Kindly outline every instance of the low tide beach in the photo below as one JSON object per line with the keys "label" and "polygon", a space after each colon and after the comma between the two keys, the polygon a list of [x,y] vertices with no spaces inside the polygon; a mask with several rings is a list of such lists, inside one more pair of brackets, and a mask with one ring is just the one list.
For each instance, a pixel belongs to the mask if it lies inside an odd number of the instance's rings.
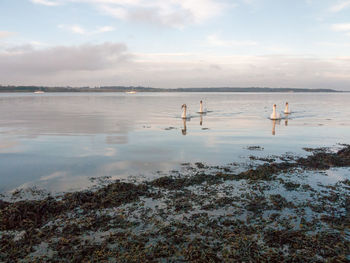
{"label": "low tide beach", "polygon": [[[172,175],[163,176],[151,181],[139,183],[112,182],[105,178],[97,189],[70,193],[55,197],[45,196],[41,192],[33,193],[39,200],[32,201],[0,202],[0,234],[1,240],[0,261],[46,262],[254,262],[348,262],[350,258],[350,179],[350,145],[338,145],[337,148],[305,149],[310,155],[302,157],[288,155],[276,156],[267,159],[251,156],[252,162],[239,173],[234,172],[239,164],[212,167],[201,163],[184,163],[181,171],[172,171]],[[13,198],[19,199],[22,192],[15,192]],[[250,149],[254,151],[259,150],[257,146]]]}

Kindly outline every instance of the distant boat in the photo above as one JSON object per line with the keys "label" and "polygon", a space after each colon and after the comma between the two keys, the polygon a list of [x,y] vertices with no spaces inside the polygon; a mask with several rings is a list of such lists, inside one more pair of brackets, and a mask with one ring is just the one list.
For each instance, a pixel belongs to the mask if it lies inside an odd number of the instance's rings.
{"label": "distant boat", "polygon": [[134,91],[128,91],[125,93],[130,94],[136,94],[138,92]]}
{"label": "distant boat", "polygon": [[42,94],[46,92],[39,90],[38,90],[33,92],[36,94]]}

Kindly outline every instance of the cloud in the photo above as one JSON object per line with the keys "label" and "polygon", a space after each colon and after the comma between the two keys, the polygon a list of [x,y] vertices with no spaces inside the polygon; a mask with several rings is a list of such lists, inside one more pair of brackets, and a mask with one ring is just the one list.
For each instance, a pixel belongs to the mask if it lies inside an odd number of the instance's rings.
{"label": "cloud", "polygon": [[253,5],[251,4],[255,3],[255,0],[242,0],[243,2],[244,3],[249,5]]}
{"label": "cloud", "polygon": [[101,33],[106,32],[110,32],[115,30],[115,28],[110,26],[102,26],[104,27],[99,27],[97,28],[97,32]]}
{"label": "cloud", "polygon": [[349,7],[350,7],[350,1],[342,1],[336,4],[331,7],[330,6],[330,11],[335,13],[338,12],[339,12]]}
{"label": "cloud", "polygon": [[118,43],[105,43],[100,45],[61,46],[42,49],[37,49],[29,45],[5,50],[0,53],[0,78],[3,85],[14,84],[64,86],[91,86],[112,85],[165,87],[174,88],[178,87],[259,86],[308,88],[326,88],[349,89],[350,83],[350,75],[348,74],[350,66],[350,57],[321,58],[306,56],[285,56],[281,55],[259,56],[240,56],[234,55],[220,56],[196,53],[146,53],[130,54],[125,45]]}
{"label": "cloud", "polygon": [[83,35],[94,35],[96,34],[110,32],[115,30],[115,28],[111,26],[108,26],[98,27],[94,30],[87,30],[81,26],[79,25],[59,25],[58,28],[62,29],[67,30],[73,33]]}
{"label": "cloud", "polygon": [[257,43],[253,41],[245,41],[227,40],[221,39],[221,38],[214,34],[213,35],[209,35],[207,38],[207,43],[212,46],[221,47],[225,47],[244,46],[253,46],[257,45]]}
{"label": "cloud", "polygon": [[2,31],[0,31],[0,39],[3,38],[11,37],[11,36],[15,34],[14,32]]}
{"label": "cloud", "polygon": [[346,31],[350,31],[350,23],[341,23],[337,24],[333,24],[331,27],[332,30],[338,32]]}
{"label": "cloud", "polygon": [[192,13],[188,10],[169,10],[165,11],[160,8],[151,6],[147,7],[121,8],[119,7],[107,6],[103,6],[101,9],[106,13],[115,17],[119,19],[134,22],[154,24],[155,25],[170,26],[180,28],[186,24],[193,23],[195,19]]}
{"label": "cloud", "polygon": [[59,25],[58,28],[63,29],[69,30],[70,32],[78,34],[84,35],[86,34],[86,30],[81,27],[82,26],[76,25],[69,25],[71,26],[63,25]]}
{"label": "cloud", "polygon": [[317,45],[330,47],[337,48],[348,48],[350,47],[350,43],[341,42],[343,43],[335,42],[316,42],[315,44]]}
{"label": "cloud", "polygon": [[350,36],[350,23],[342,23],[338,24],[333,24],[331,27],[332,30],[336,32],[345,32],[343,33],[347,36]]}
{"label": "cloud", "polygon": [[48,6],[57,6],[61,4],[57,1],[43,0],[32,0],[30,1],[36,4],[40,4]]}
{"label": "cloud", "polygon": [[14,75],[27,74],[31,74],[42,75],[50,73],[55,73],[63,71],[91,71],[104,69],[110,67],[115,64],[122,63],[128,60],[130,55],[126,52],[127,48],[124,44],[116,43],[105,43],[97,45],[87,44],[79,46],[60,46],[43,49],[36,49],[30,45],[19,46],[8,48],[0,53],[0,77],[5,76],[8,74]]}
{"label": "cloud", "polygon": [[173,27],[182,27],[188,24],[198,24],[203,22],[222,13],[227,7],[233,7],[233,4],[228,4],[229,1],[225,0],[61,0],[63,1],[32,0],[33,2],[48,5],[57,5],[62,2],[69,3],[84,3],[92,5],[99,10],[106,14],[122,20],[135,22],[148,23]]}
{"label": "cloud", "polygon": [[[139,77],[149,75],[157,76],[153,81],[153,86],[168,87],[171,83],[177,87],[220,86],[259,86],[309,88],[325,87],[342,88],[346,89],[350,83],[350,77],[347,72],[350,65],[350,61],[336,58],[326,59],[302,56],[208,56],[189,54],[181,60],[176,56],[175,62],[171,55],[167,56],[154,54],[153,58],[147,53],[147,59],[133,68],[140,73]],[[216,65],[220,70],[213,71],[212,65]],[[142,71],[138,68],[144,63]]]}

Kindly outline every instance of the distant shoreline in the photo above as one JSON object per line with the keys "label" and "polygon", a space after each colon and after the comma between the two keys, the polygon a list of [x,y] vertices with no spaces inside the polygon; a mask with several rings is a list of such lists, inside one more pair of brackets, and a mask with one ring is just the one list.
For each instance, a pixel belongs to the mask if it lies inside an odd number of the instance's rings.
{"label": "distant shoreline", "polygon": [[304,92],[311,93],[335,93],[348,92],[346,91],[340,91],[332,89],[309,89],[287,88],[278,88],[256,87],[246,87],[248,88],[235,87],[197,88],[183,88],[169,89],[146,87],[136,87],[132,86],[128,87],[124,86],[107,86],[91,88],[89,87],[57,87],[35,86],[0,86],[0,93],[32,93],[36,91],[51,92],[95,92],[131,92],[129,91],[138,92],[194,92],[251,92],[286,93],[300,93]]}

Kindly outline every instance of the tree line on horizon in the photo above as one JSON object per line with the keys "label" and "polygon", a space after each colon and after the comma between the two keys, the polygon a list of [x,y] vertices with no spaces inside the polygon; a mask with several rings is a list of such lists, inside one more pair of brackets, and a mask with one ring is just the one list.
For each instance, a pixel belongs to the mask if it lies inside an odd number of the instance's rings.
{"label": "tree line on horizon", "polygon": [[38,86],[0,86],[0,92],[34,92],[39,90],[46,92],[126,92],[130,91],[143,92],[341,92],[333,89],[317,89],[295,88],[280,88],[258,87],[208,87],[186,88],[176,88],[172,89],[168,88],[157,88],[137,86],[110,86],[90,87],[86,86],[78,87],[64,87],[56,86],[58,87]]}

